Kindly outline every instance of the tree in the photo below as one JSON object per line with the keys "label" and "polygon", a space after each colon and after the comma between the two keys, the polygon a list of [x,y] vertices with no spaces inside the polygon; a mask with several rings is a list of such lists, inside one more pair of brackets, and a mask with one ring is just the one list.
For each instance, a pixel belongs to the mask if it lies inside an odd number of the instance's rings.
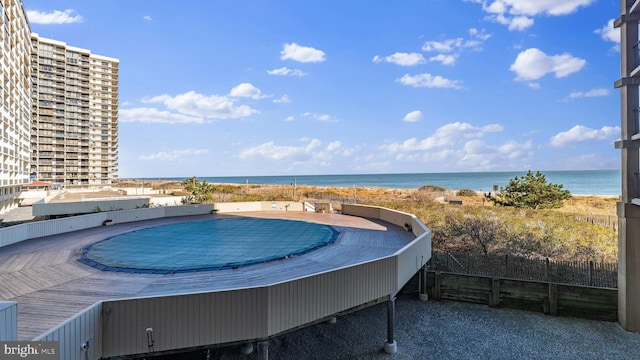
{"label": "tree", "polygon": [[185,179],[182,183],[186,191],[193,193],[187,200],[189,202],[193,202],[200,203],[212,200],[213,196],[214,186],[205,180],[201,182],[197,180],[196,176],[191,178]]}
{"label": "tree", "polygon": [[569,199],[571,195],[570,191],[563,189],[563,184],[557,184],[547,183],[545,176],[539,170],[534,174],[530,169],[525,176],[521,177],[517,176],[509,181],[509,184],[498,192],[495,197],[488,197],[495,204],[501,206],[511,206],[521,208],[546,209],[559,208],[563,206],[563,200]]}
{"label": "tree", "polygon": [[451,225],[451,234],[464,244],[465,243],[474,246],[478,246],[483,255],[488,255],[496,243],[503,236],[504,230],[504,225],[501,219],[491,212],[485,211],[476,214],[470,213],[454,219]]}

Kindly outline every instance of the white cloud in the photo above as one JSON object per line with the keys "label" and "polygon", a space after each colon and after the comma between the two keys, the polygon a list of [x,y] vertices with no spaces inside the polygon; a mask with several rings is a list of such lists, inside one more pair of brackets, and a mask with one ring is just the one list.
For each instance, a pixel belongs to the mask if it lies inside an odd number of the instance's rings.
{"label": "white cloud", "polygon": [[333,142],[332,142],[327,146],[327,150],[331,151],[335,151],[340,149],[342,146],[342,145],[340,141],[335,141]]}
{"label": "white cloud", "polygon": [[338,121],[337,120],[331,116],[327,114],[320,114],[308,112],[305,113],[301,114],[300,113],[300,117],[308,117],[313,119],[316,120],[324,122],[330,122],[334,123]]}
{"label": "white cloud", "polygon": [[[351,148],[345,148],[343,144],[339,141],[332,141],[325,145],[319,139],[304,138],[300,140],[304,143],[298,146],[284,145],[279,145],[274,141],[270,141],[241,151],[236,156],[242,159],[255,159],[258,161],[271,163],[271,166],[276,166],[284,172],[292,172],[301,173],[318,171],[319,168],[335,169],[333,161],[336,157],[352,157],[359,147]],[[357,165],[362,162],[356,161]]]}
{"label": "white cloud", "polygon": [[567,15],[576,12],[579,7],[585,7],[596,1],[594,0],[564,0],[560,1],[556,0],[495,0],[495,3],[499,1],[505,4],[507,10],[510,14],[519,15],[535,16],[541,14],[554,16]]}
{"label": "white cloud", "polygon": [[502,155],[510,159],[516,159],[521,157],[524,151],[532,148],[532,141],[530,140],[522,144],[515,141],[511,140],[497,147],[497,152]]}
{"label": "white cloud", "polygon": [[143,19],[146,21],[152,21],[152,17],[148,15],[144,15],[146,16],[143,16]]}
{"label": "white cloud", "polygon": [[501,132],[505,129],[501,125],[495,124],[478,127],[467,123],[457,122],[444,125],[436,130],[434,134],[424,139],[412,138],[400,142],[390,143],[381,146],[382,153],[394,156],[395,161],[446,162],[450,168],[461,168],[469,170],[516,168],[532,156],[532,150],[533,146],[531,141],[520,143],[513,140],[507,141],[501,144],[490,144],[482,139],[491,133]]}
{"label": "white cloud", "polygon": [[620,45],[621,37],[620,28],[614,28],[614,19],[610,19],[603,27],[594,31],[595,33],[600,35],[603,40],[613,42]]}
{"label": "white cloud", "polygon": [[254,157],[260,157],[275,160],[291,159],[300,160],[304,160],[310,158],[311,154],[311,151],[315,146],[313,141],[305,147],[283,146],[276,145],[274,141],[271,141],[248,149],[242,150],[238,155],[239,158],[244,159]]}
{"label": "white cloud", "polygon": [[552,72],[556,78],[565,77],[573,73],[580,71],[586,64],[586,60],[578,58],[566,53],[559,55],[548,55],[536,48],[530,48],[519,53],[514,63],[511,65],[510,70],[516,73],[516,80],[524,81],[537,80]]}
{"label": "white cloud", "polygon": [[242,83],[231,89],[229,96],[236,97],[246,97],[254,99],[261,99],[267,97],[266,95],[262,95],[260,90],[251,84],[249,83]]}
{"label": "white cloud", "polygon": [[435,61],[440,62],[444,65],[454,65],[457,59],[457,55],[451,55],[439,54],[435,56],[430,58],[429,59],[430,63]]}
{"label": "white cloud", "polygon": [[479,29],[474,28],[470,28],[469,31],[469,35],[482,41],[484,41],[488,40],[491,36],[490,34],[487,34],[485,29],[477,30]]}
{"label": "white cloud", "polygon": [[120,110],[120,115],[121,121],[128,122],[169,123],[169,124],[186,123],[203,123],[207,122],[211,119],[231,119],[247,117],[260,112],[246,105],[237,105],[238,98],[216,95],[206,95],[197,93],[193,91],[190,91],[185,93],[174,96],[165,94],[141,100],[147,104],[158,104],[164,106],[166,109],[159,109],[155,107],[145,107]]}
{"label": "white cloud", "polygon": [[525,16],[518,16],[511,18],[508,22],[508,29],[511,31],[515,30],[518,31],[522,31],[528,28],[534,24],[534,20]]}
{"label": "white cloud", "polygon": [[192,123],[201,124],[205,122],[203,118],[198,116],[194,116],[177,113],[165,110],[160,110],[150,107],[138,107],[140,108],[124,109],[119,110],[119,121],[125,123],[139,122],[144,123],[184,124]]}
{"label": "white cloud", "polygon": [[288,76],[293,76],[302,77],[307,75],[308,74],[302,71],[303,70],[295,69],[290,69],[286,67],[270,70],[266,72],[271,75]]}
{"label": "white cloud", "polygon": [[463,153],[458,159],[457,164],[476,169],[481,168],[491,168],[493,163],[506,161],[509,162],[519,161],[527,158],[531,155],[530,151],[532,147],[532,142],[528,141],[524,143],[519,143],[515,141],[511,140],[499,145],[488,144],[480,140],[472,140],[465,143],[463,149]]}
{"label": "white cloud", "polygon": [[[337,156],[350,157],[354,155],[359,149],[359,145],[353,148],[349,148],[345,147],[341,141],[333,141],[326,146],[325,150],[330,156],[337,155]],[[329,157],[326,154],[325,157]]]}
{"label": "white cloud", "polygon": [[426,41],[421,50],[429,52],[436,52],[447,53],[462,49],[481,49],[483,42],[476,40],[465,40],[461,38],[457,38],[453,39],[449,39],[442,41]]}
{"label": "white cloud", "polygon": [[391,153],[399,153],[430,150],[440,148],[455,148],[455,144],[459,144],[464,139],[483,137],[486,133],[493,132],[499,132],[503,130],[502,125],[493,124],[482,127],[476,127],[468,123],[455,122],[443,126],[437,129],[435,133],[431,136],[421,140],[414,137],[406,140],[400,143],[393,143],[382,145],[381,149]]}
{"label": "white cloud", "polygon": [[291,43],[289,44],[284,44],[281,53],[281,59],[284,60],[290,59],[296,61],[305,63],[312,62],[322,62],[326,60],[326,57],[324,52],[320,50],[310,47],[301,46],[296,43]]}
{"label": "white cloud", "polygon": [[205,155],[209,152],[207,149],[184,149],[180,150],[175,150],[168,152],[159,152],[152,154],[138,156],[138,160],[150,160],[173,161],[182,161],[186,159],[188,160],[194,156]]}
{"label": "white cloud", "polygon": [[289,116],[283,121],[288,122],[290,122],[295,120],[295,117],[293,116]]}
{"label": "white cloud", "polygon": [[373,58],[373,62],[379,63],[380,62],[384,62],[393,63],[397,65],[404,66],[413,66],[425,63],[425,59],[422,54],[416,53],[403,53],[397,52],[393,54],[383,58],[377,55]]}
{"label": "white cloud", "polygon": [[288,96],[288,95],[284,94],[280,99],[274,99],[273,102],[276,103],[290,103],[291,101]]}
{"label": "white cloud", "polygon": [[331,142],[325,147],[321,140],[310,138],[304,138],[300,140],[306,144],[299,146],[277,145],[273,140],[241,151],[236,156],[241,159],[260,158],[276,161],[287,161],[295,165],[306,164],[328,166],[335,155],[347,155],[351,153],[351,149],[345,149],[340,141],[335,141]]}
{"label": "white cloud", "polygon": [[489,39],[491,35],[486,33],[485,29],[478,30],[475,27],[468,30],[470,38],[469,39],[457,38],[448,39],[440,41],[426,41],[422,47],[422,50],[426,52],[436,52],[440,54],[429,58],[430,62],[436,61],[440,62],[444,65],[454,65],[461,52],[465,50],[481,51],[485,41]]}
{"label": "white cloud", "polygon": [[423,116],[422,112],[418,110],[410,112],[404,116],[403,121],[408,122],[417,122],[421,120]]}
{"label": "white cloud", "polygon": [[63,24],[78,23],[84,20],[82,16],[78,15],[74,15],[75,10],[71,9],[68,9],[63,11],[57,10],[50,12],[42,12],[35,10],[27,10],[26,12],[30,23],[35,24],[42,24],[46,25],[51,24]]}
{"label": "white cloud", "polygon": [[575,12],[581,7],[585,7],[595,2],[595,0],[464,0],[467,1],[477,3],[482,5],[482,9],[488,14],[487,19],[504,25],[508,25],[509,30],[516,30],[521,31],[533,25],[534,23],[533,17],[541,15],[552,16],[560,16],[570,14]]}
{"label": "white cloud", "polygon": [[507,11],[507,7],[506,3],[498,1],[494,1],[490,3],[489,4],[487,0],[470,0],[471,2],[480,3],[483,5],[483,10],[484,10],[489,13],[496,14],[502,14],[506,12]]}
{"label": "white cloud", "polygon": [[462,82],[460,81],[447,79],[440,76],[434,76],[428,73],[413,75],[406,74],[400,78],[395,80],[404,85],[414,87],[439,88],[445,88],[462,89]]}
{"label": "white cloud", "polygon": [[551,138],[550,145],[554,147],[560,147],[591,140],[606,140],[614,138],[621,135],[621,129],[617,126],[613,127],[609,126],[604,126],[600,129],[592,129],[581,125],[577,125],[567,131],[558,133]]}
{"label": "white cloud", "polygon": [[570,99],[573,99],[587,97],[598,97],[607,96],[610,94],[610,90],[605,88],[594,88],[596,89],[592,89],[585,92],[573,92],[568,95],[564,100],[566,101]]}

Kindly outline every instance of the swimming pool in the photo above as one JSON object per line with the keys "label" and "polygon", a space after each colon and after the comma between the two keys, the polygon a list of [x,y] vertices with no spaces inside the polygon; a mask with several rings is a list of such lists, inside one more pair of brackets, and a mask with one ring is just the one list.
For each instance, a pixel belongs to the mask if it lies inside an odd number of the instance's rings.
{"label": "swimming pool", "polygon": [[85,247],[79,260],[86,264],[102,270],[109,271],[162,274],[227,269],[240,267],[302,254],[335,242],[339,234],[332,226],[293,220],[233,217],[201,221],[195,221],[152,227],[115,236]]}

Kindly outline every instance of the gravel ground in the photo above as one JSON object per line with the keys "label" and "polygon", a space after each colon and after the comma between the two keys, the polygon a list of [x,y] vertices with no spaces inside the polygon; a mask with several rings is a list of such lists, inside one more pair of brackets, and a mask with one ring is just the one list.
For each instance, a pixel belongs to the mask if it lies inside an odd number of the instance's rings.
{"label": "gravel ground", "polygon": [[[419,301],[416,295],[400,295],[396,302],[395,336],[398,346],[397,354],[385,354],[382,349],[386,336],[386,302],[339,318],[335,324],[323,323],[269,340],[269,359],[542,359],[640,359],[640,333],[625,332],[617,323],[549,316],[539,313],[489,307],[485,305],[448,301]],[[247,356],[242,355],[238,346],[211,350],[211,359],[257,359],[256,351]],[[191,358],[205,358],[194,354]]]}

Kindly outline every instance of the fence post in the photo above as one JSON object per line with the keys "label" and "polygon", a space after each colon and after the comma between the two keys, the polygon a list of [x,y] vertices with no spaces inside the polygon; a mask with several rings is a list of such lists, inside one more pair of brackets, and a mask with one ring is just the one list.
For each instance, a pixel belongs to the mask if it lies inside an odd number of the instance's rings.
{"label": "fence post", "polygon": [[550,281],[550,262],[549,258],[546,258],[545,263],[544,276],[544,280],[546,281]]}
{"label": "fence post", "polygon": [[587,274],[587,282],[588,286],[592,286],[593,275],[594,267],[594,263],[591,259],[591,261],[589,261],[589,268]]}
{"label": "fence post", "polygon": [[509,277],[509,259],[508,254],[505,254],[505,277]]}
{"label": "fence post", "polygon": [[558,315],[558,286],[559,285],[550,283],[549,286],[549,311],[550,315]]}
{"label": "fence post", "polygon": [[435,272],[434,277],[434,281],[433,296],[436,300],[440,300],[441,298],[441,272]]}
{"label": "fence post", "polygon": [[489,306],[493,307],[497,307],[499,305],[500,301],[500,279],[496,278],[492,278],[491,289],[489,300]]}
{"label": "fence post", "polygon": [[421,280],[420,287],[421,289],[419,295],[419,299],[423,301],[427,301],[428,299],[428,290],[427,273],[428,275],[427,266],[425,265],[420,269],[421,275]]}
{"label": "fence post", "polygon": [[465,260],[466,259],[465,265],[466,269],[466,273],[469,274],[471,273],[470,264],[471,263],[469,254],[466,254]]}

